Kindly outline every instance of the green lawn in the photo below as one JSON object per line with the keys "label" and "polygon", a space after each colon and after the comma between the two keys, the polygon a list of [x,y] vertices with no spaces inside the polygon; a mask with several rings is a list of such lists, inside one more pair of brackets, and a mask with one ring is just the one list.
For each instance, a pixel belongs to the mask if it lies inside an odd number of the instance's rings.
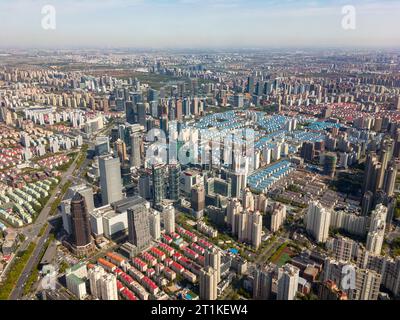
{"label": "green lawn", "polygon": [[278,267],[281,267],[282,266],[291,260],[291,257],[286,252],[282,254],[279,259],[277,263],[276,263]]}

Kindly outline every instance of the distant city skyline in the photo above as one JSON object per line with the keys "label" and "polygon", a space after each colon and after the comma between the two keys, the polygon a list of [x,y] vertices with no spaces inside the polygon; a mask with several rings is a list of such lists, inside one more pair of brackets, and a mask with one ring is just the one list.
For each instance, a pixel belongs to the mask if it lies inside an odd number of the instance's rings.
{"label": "distant city skyline", "polygon": [[[400,0],[315,0],[311,1],[301,0],[112,0],[96,1],[92,0],[2,0],[0,4],[0,20],[2,24],[0,35],[0,48],[51,48],[94,47],[109,48],[113,47],[136,48],[222,48],[307,47],[395,47],[400,45],[400,22],[398,15],[400,8]],[[56,30],[44,30],[41,25],[42,15],[41,10],[44,5],[53,5],[56,10]],[[346,30],[342,28],[342,7],[346,5],[353,5],[356,10],[356,30]]]}

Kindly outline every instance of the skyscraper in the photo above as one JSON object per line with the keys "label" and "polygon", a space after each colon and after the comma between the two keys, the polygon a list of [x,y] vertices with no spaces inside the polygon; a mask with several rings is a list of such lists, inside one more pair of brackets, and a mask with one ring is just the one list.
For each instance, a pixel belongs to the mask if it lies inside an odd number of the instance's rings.
{"label": "skyscraper", "polygon": [[198,218],[202,217],[205,206],[205,189],[203,185],[195,185],[191,190],[191,206],[195,217]]}
{"label": "skyscraper", "polygon": [[152,167],[153,192],[153,200],[154,204],[159,204],[165,197],[166,185],[164,180],[165,176],[165,169],[166,169],[165,165],[160,164]]}
{"label": "skyscraper", "polygon": [[234,97],[234,107],[239,109],[243,108],[244,104],[244,98],[243,94],[236,94]]}
{"label": "skyscraper", "polygon": [[103,205],[106,205],[110,203],[115,202],[123,198],[122,191],[122,184],[121,177],[120,162],[119,158],[114,158],[110,156],[103,156],[99,158],[100,183],[102,200]]}
{"label": "skyscraper", "polygon": [[313,160],[315,155],[315,146],[313,142],[303,142],[301,150],[300,155],[304,160],[309,162]]}
{"label": "skyscraper", "polygon": [[308,208],[306,228],[308,232],[312,234],[316,241],[320,243],[326,242],[327,238],[328,240],[331,216],[331,212],[327,209],[322,206],[319,202],[312,202]]}
{"label": "skyscraper", "polygon": [[71,225],[72,237],[71,241],[74,248],[78,252],[83,254],[89,250],[92,245],[91,230],[88,212],[84,197],[79,193],[77,192],[74,196],[71,201]]}
{"label": "skyscraper", "polygon": [[151,238],[149,222],[149,214],[146,202],[142,197],[136,196],[134,199],[134,204],[127,210],[128,220],[128,234],[129,242],[136,246],[138,249],[144,248],[150,244]]}
{"label": "skyscraper", "polygon": [[336,154],[332,153],[327,153],[325,154],[324,163],[324,174],[328,176],[333,178],[335,175],[336,170],[337,158]]}
{"label": "skyscraper", "polygon": [[131,136],[131,152],[130,163],[131,167],[140,167],[141,165],[141,137],[140,133],[136,132],[134,132]]}
{"label": "skyscraper", "polygon": [[126,145],[124,141],[120,139],[119,139],[114,143],[114,147],[115,153],[119,158],[121,163],[123,163],[128,159],[127,156]]}
{"label": "skyscraper", "polygon": [[179,200],[180,196],[179,178],[181,172],[181,168],[179,163],[169,164],[168,169],[169,199],[174,200]]}

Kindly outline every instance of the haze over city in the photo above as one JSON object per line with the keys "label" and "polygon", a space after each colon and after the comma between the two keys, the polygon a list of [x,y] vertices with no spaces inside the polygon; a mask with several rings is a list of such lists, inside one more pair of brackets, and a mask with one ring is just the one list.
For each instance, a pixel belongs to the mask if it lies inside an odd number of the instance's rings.
{"label": "haze over city", "polygon": [[[60,0],[56,1],[28,0],[5,0],[0,2],[0,19],[5,26],[0,32],[0,47],[44,48],[83,47],[181,48],[314,47],[397,47],[400,42],[400,23],[399,16],[400,2],[395,0],[341,0],[337,1],[249,0],[96,0]],[[57,30],[44,30],[41,26],[41,8],[45,5],[52,5],[56,8]],[[346,4],[356,8],[356,30],[344,30],[341,25],[342,9]]]}

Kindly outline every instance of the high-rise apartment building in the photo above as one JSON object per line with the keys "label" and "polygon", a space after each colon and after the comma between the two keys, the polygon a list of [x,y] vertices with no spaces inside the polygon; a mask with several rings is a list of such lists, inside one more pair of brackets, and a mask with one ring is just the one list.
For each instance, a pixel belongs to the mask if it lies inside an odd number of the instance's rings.
{"label": "high-rise apartment building", "polygon": [[168,234],[174,233],[175,231],[175,209],[172,205],[168,205],[163,207],[162,214],[163,225],[165,230]]}
{"label": "high-rise apartment building", "polygon": [[204,254],[205,260],[205,267],[211,267],[216,273],[216,278],[217,284],[220,282],[221,278],[221,252],[215,247],[205,251],[205,256]]}
{"label": "high-rise apartment building", "polygon": [[272,288],[273,280],[276,267],[272,263],[261,268],[258,268],[255,270],[253,286],[253,299],[258,300],[271,300]]}
{"label": "high-rise apartment building", "polygon": [[328,239],[331,216],[331,212],[327,209],[322,206],[319,202],[312,202],[309,207],[307,215],[306,228],[309,233],[314,237],[316,241],[320,243],[324,243]]}
{"label": "high-rise apartment building", "polygon": [[149,215],[149,221],[150,233],[152,238],[157,241],[160,239],[161,235],[161,213],[155,210],[151,210],[150,214]]}
{"label": "high-rise apartment building", "polygon": [[217,295],[217,284],[218,276],[216,271],[211,267],[207,267],[200,271],[199,283],[200,291],[200,299],[203,300],[216,300],[218,296]]}
{"label": "high-rise apartment building", "polygon": [[278,283],[277,296],[277,300],[295,300],[296,294],[298,289],[299,275],[300,269],[288,263],[278,269]]}
{"label": "high-rise apartment building", "polygon": [[386,226],[387,212],[387,207],[381,204],[376,206],[375,210],[372,211],[371,215],[369,231],[367,235],[366,250],[378,255],[381,254],[382,248],[384,241],[385,230]]}

